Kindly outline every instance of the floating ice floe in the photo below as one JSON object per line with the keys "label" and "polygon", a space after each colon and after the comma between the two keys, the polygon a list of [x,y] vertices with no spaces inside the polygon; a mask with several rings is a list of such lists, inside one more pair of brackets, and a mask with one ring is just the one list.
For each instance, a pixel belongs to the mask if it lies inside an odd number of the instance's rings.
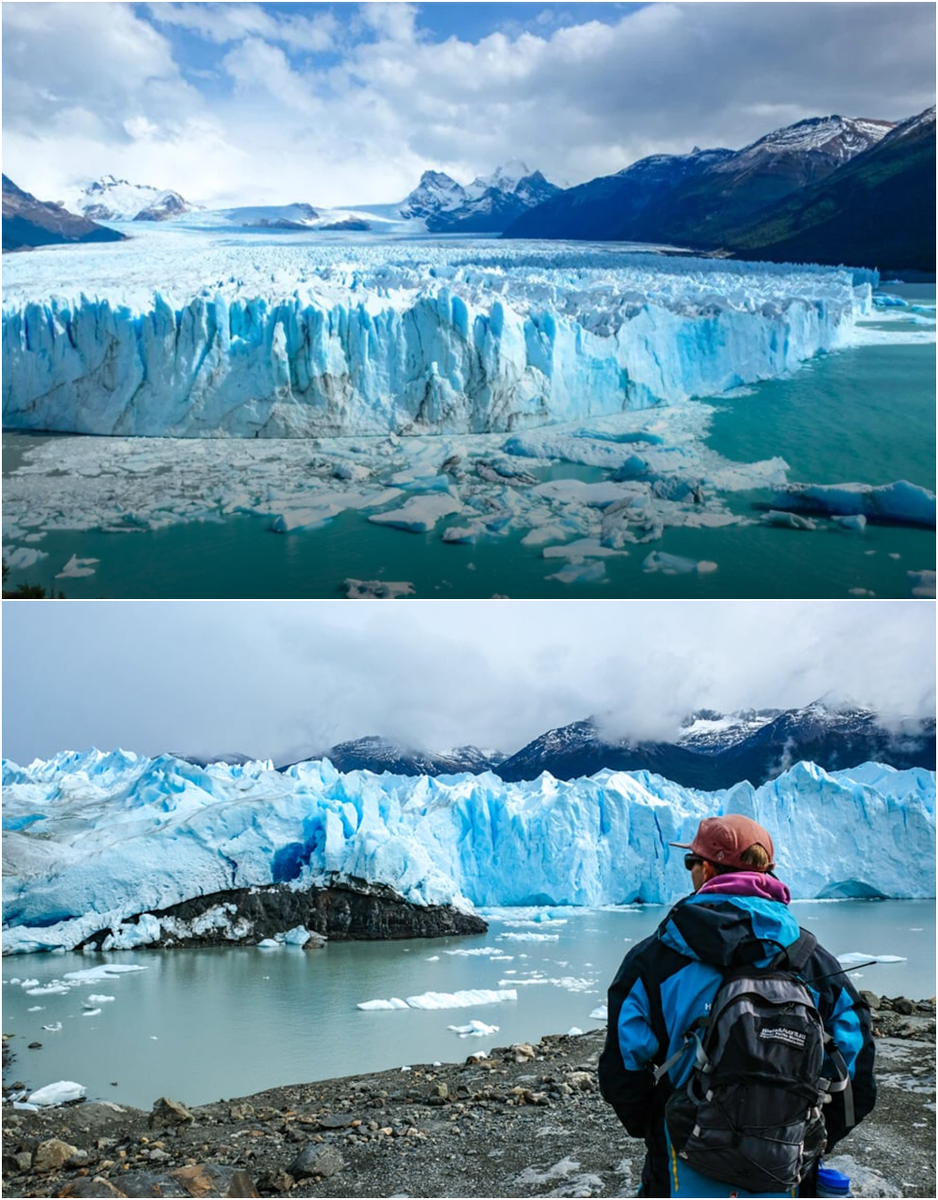
{"label": "floating ice floe", "polygon": [[38,562],[48,557],[47,553],[33,548],[19,547],[4,556],[4,563],[9,570],[23,570],[33,566]]}
{"label": "floating ice floe", "polygon": [[847,966],[870,962],[883,963],[895,963],[907,961],[904,956],[866,954],[859,952],[850,952],[845,954],[837,955],[838,961]]}
{"label": "floating ice floe", "polygon": [[862,515],[866,520],[891,522],[936,528],[936,495],[925,488],[901,480],[887,485],[875,486],[857,483],[830,485],[790,484],[775,496],[776,507],[839,516]]}
{"label": "floating ice floe", "polygon": [[530,942],[554,942],[559,940],[559,934],[503,932],[497,935],[497,940],[506,940]]}
{"label": "floating ice floe", "polygon": [[500,1027],[492,1025],[488,1025],[483,1022],[476,1020],[472,1020],[468,1024],[461,1026],[449,1025],[447,1029],[456,1033],[461,1037],[476,1036],[486,1036],[494,1034],[498,1032]]}
{"label": "floating ice floe", "polygon": [[407,998],[407,1005],[412,1008],[426,1010],[470,1007],[477,1004],[481,1005],[499,1003],[517,1000],[517,992],[513,989],[494,990],[480,989],[469,989],[451,993],[429,992]]}
{"label": "floating ice floe", "polygon": [[920,571],[908,571],[907,574],[911,582],[911,595],[915,598],[936,598],[936,572],[932,570],[922,570]]}
{"label": "floating ice floe", "polygon": [[104,963],[98,966],[65,973],[62,977],[67,981],[74,981],[81,984],[97,982],[104,980],[111,980],[120,975],[148,969],[145,965],[130,964]]}
{"label": "floating ice floe", "polygon": [[69,578],[78,578],[90,576],[95,573],[95,566],[100,560],[96,558],[79,558],[74,554],[59,573],[54,577],[58,579]]}
{"label": "floating ice floe", "polygon": [[666,575],[696,574],[701,575],[710,574],[718,569],[718,564],[706,560],[698,561],[688,558],[663,552],[653,551],[643,560],[643,570],[648,573],[654,573],[659,572]]}

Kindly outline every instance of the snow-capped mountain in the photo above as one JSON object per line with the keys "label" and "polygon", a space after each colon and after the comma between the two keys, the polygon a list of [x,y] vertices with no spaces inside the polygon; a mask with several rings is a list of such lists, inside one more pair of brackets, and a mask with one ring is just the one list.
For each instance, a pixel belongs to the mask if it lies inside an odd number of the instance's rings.
{"label": "snow-capped mountain", "polygon": [[729,174],[742,178],[747,172],[768,169],[794,171],[806,183],[849,160],[879,142],[894,126],[893,122],[864,119],[854,119],[833,115],[807,119],[765,135],[728,158],[712,167],[713,174]]}
{"label": "snow-capped mountain", "polygon": [[728,233],[793,192],[817,182],[881,141],[893,126],[891,122],[833,115],[806,119],[766,135],[737,151],[696,149],[687,156],[656,155],[639,161],[620,173],[575,188],[513,223],[507,230],[508,236],[583,237],[665,243],[688,247],[717,248]]}
{"label": "snow-capped mountain", "polygon": [[544,769],[559,779],[573,779],[602,769],[654,771],[684,786],[712,789],[732,786],[744,779],[757,786],[772,780],[798,761],[812,761],[827,770],[849,769],[865,761],[879,761],[900,770],[915,767],[935,769],[935,722],[910,720],[897,729],[882,726],[876,713],[866,709],[840,709],[817,703],[793,711],[749,711],[726,715],[704,710],[689,717],[673,742],[627,739],[611,740],[598,720],[591,718],[547,732],[494,768],[506,780],[535,779]]}
{"label": "snow-capped mountain", "polygon": [[[334,745],[320,757],[328,758],[339,771],[367,770],[379,774],[385,772],[401,775],[421,775],[436,776],[466,773],[479,774],[494,768],[505,756],[496,752],[489,752],[467,745],[444,752],[424,751],[410,748],[380,736],[369,736]],[[287,764],[277,769],[287,770]]]}
{"label": "snow-capped mountain", "polygon": [[100,221],[125,221],[136,220],[159,221],[166,220],[194,210],[195,206],[191,205],[177,192],[148,185],[135,184],[109,174],[95,180],[69,198],[73,207],[90,219]]}
{"label": "snow-capped mountain", "polygon": [[37,200],[33,195],[20,189],[11,179],[2,175],[2,238],[4,251],[67,242],[100,242],[125,240],[122,234],[97,224],[92,220],[69,211],[61,205]]}
{"label": "snow-capped mountain", "polygon": [[559,194],[561,189],[548,182],[539,171],[531,171],[523,162],[513,161],[498,167],[492,175],[477,178],[465,187],[442,172],[428,171],[423,174],[417,188],[401,202],[400,213],[404,218],[422,218],[431,232],[501,232],[519,215]]}
{"label": "snow-capped mountain", "polygon": [[466,201],[466,189],[446,173],[429,170],[423,173],[417,187],[400,204],[400,214],[404,219],[430,217],[444,211],[449,211],[458,207]]}
{"label": "snow-capped mountain", "polygon": [[584,905],[672,902],[688,888],[681,852],[668,844],[690,840],[701,817],[727,812],[749,815],[767,827],[777,845],[779,873],[797,898],[867,896],[926,897],[934,894],[935,774],[921,769],[898,772],[871,762],[836,774],[802,762],[760,789],[743,782],[726,793],[689,790],[658,776],[604,771],[589,779],[508,783],[489,775],[425,780],[338,772],[327,762],[301,763],[280,774],[264,762],[201,768],[166,755],[151,760],[128,752],[64,753],[25,768],[4,762],[4,953],[75,947],[93,937],[110,950],[154,944],[179,931],[177,905],[196,897],[210,898],[211,907],[196,916],[201,930],[230,928],[252,889],[273,889],[296,900],[351,881],[383,888],[423,910],[430,905]]}
{"label": "snow-capped mountain", "polygon": [[[329,760],[338,771],[362,770],[408,776],[494,773],[509,781],[534,780],[545,770],[560,780],[584,777],[603,769],[653,771],[682,785],[711,789],[732,786],[745,778],[757,786],[778,776],[797,761],[812,761],[829,770],[850,769],[865,761],[878,761],[896,769],[935,768],[935,721],[909,720],[888,729],[871,709],[834,707],[818,702],[793,710],[745,710],[728,714],[702,709],[686,717],[673,741],[613,738],[605,732],[605,723],[593,717],[549,730],[512,755],[467,745],[444,752],[413,749],[387,738],[372,736],[344,742],[299,761]],[[202,765],[223,761],[232,764],[249,762],[244,754],[187,759]],[[276,768],[285,772],[295,761]]]}
{"label": "snow-capped mountain", "polygon": [[935,106],[895,126],[863,150],[838,165],[834,171],[798,190],[726,234],[722,244],[739,258],[828,263],[852,263],[891,272],[909,270],[935,272]]}

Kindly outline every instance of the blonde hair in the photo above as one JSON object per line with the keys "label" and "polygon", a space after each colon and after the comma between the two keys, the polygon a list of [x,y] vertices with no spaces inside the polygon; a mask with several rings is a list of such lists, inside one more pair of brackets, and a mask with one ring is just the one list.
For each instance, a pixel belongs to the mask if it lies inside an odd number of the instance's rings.
{"label": "blonde hair", "polygon": [[769,854],[761,843],[755,843],[740,855],[740,862],[752,869],[758,871],[767,871],[771,866],[771,859]]}

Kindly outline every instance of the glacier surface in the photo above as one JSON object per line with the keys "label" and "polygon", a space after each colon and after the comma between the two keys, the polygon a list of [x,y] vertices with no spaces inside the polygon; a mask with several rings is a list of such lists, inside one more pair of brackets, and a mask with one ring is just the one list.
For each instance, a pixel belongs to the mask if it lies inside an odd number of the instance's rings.
{"label": "glacier surface", "polygon": [[859,317],[870,314],[873,274],[839,269],[729,263],[589,247],[570,250],[516,243],[388,242],[319,243],[283,238],[253,240],[161,229],[105,249],[84,247],[41,249],[5,264],[2,340],[4,426],[11,428],[113,435],[195,437],[280,437],[507,432],[721,393],[748,382],[784,375],[815,354],[851,343]]}
{"label": "glacier surface", "polygon": [[715,793],[696,792],[649,773],[603,772],[566,783],[545,774],[533,782],[508,784],[493,776],[407,777],[336,771],[328,760],[300,763],[280,774],[267,762],[199,767],[168,755],[149,759],[128,752],[61,753],[25,767],[4,762],[3,908],[5,953],[73,947],[99,929],[113,930],[108,948],[133,947],[153,939],[161,918],[149,916],[136,925],[129,918],[201,895],[276,883],[299,888],[351,878],[385,883],[415,904],[594,906],[635,902],[669,903],[687,891],[682,855],[667,843],[690,840],[701,817],[727,811],[747,814],[767,826],[778,846],[779,872],[797,898],[852,896],[929,897],[934,895],[935,774],[919,769],[898,772],[876,764],[832,773],[802,762],[758,790],[745,782]]}

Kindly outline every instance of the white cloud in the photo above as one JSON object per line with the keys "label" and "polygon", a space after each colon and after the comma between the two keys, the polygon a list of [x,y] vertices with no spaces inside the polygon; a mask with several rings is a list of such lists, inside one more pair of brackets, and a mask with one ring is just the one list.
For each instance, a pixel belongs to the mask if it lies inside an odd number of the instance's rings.
{"label": "white cloud", "polygon": [[[301,198],[315,204],[375,203],[403,198],[426,167],[446,170],[464,182],[508,159],[521,158],[557,181],[575,182],[612,172],[651,152],[687,152],[694,146],[739,146],[791,121],[832,112],[899,119],[934,102],[934,7],[921,4],[654,4],[600,21],[579,20],[575,6],[532,31],[497,32],[476,42],[451,37],[442,43],[429,41],[416,5],[390,3],[309,16],[255,4],[154,4],[141,11],[122,4],[39,4],[8,4],[4,9],[4,168],[22,187],[53,198],[63,189],[66,173],[139,175],[139,147],[147,146],[149,167],[143,178],[205,203],[274,202]],[[204,40],[205,59],[183,71],[173,58],[172,38],[181,30]]]}
{"label": "white cloud", "polygon": [[136,751],[241,752],[280,758],[374,732],[438,750],[466,742],[513,751],[545,730],[593,714],[606,715],[611,728],[637,736],[671,737],[684,714],[701,707],[724,709],[799,706],[821,697],[870,703],[889,716],[935,714],[935,628],[932,607],[902,601],[860,605],[853,602],[453,602],[360,606],[343,603],[93,603],[49,607],[12,606],[7,610],[3,684],[10,698],[4,720],[5,754],[19,762],[67,748],[122,746]]}
{"label": "white cloud", "polygon": [[292,49],[313,52],[322,52],[332,49],[338,24],[332,13],[326,12],[309,17],[266,12],[259,4],[240,4],[159,3],[147,5],[152,20],[158,24],[184,28],[221,45],[254,36],[289,45]]}

